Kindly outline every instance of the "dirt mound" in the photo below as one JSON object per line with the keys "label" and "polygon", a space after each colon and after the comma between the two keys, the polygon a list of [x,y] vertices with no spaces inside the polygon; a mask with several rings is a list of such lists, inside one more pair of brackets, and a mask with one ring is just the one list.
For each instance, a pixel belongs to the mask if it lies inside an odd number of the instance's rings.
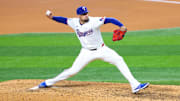
{"label": "dirt mound", "polygon": [[178,101],[180,98],[180,86],[160,85],[150,85],[147,89],[143,90],[138,94],[132,94],[131,91],[129,84],[111,83],[90,82],[69,81],[62,81],[58,83],[51,88],[46,88],[35,91],[29,91],[28,89],[34,86],[39,84],[43,80],[13,80],[9,81],[0,83],[0,101],[143,101],[165,101]]}

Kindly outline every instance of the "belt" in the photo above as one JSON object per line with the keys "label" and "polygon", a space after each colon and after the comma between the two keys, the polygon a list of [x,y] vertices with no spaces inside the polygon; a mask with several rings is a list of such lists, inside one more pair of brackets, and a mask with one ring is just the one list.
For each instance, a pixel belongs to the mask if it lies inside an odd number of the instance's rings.
{"label": "belt", "polygon": [[[93,49],[89,49],[90,51],[94,51],[98,49],[99,48],[95,48]],[[104,43],[103,43],[101,47],[105,46],[104,45]]]}
{"label": "belt", "polygon": [[94,51],[98,49],[96,48],[94,49],[89,49],[90,51]]}

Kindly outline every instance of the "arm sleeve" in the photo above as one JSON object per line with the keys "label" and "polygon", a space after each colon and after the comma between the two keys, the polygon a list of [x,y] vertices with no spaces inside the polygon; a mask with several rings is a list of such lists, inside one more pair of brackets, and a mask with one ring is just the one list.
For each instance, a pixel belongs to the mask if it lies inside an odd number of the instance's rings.
{"label": "arm sleeve", "polygon": [[52,19],[56,21],[67,25],[67,18],[65,17],[57,16],[53,16],[53,18]]}
{"label": "arm sleeve", "polygon": [[94,17],[94,25],[97,29],[98,28],[104,24],[105,18],[106,17]]}
{"label": "arm sleeve", "polygon": [[120,27],[124,26],[123,25],[121,22],[114,18],[110,18],[108,17],[106,18],[105,19],[104,24],[111,23],[116,25]]}

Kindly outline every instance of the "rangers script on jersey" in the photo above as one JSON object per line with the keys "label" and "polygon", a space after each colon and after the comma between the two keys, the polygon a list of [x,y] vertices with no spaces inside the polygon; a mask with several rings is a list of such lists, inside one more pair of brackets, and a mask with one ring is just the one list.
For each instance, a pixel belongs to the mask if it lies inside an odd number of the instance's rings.
{"label": "rangers script on jersey", "polygon": [[101,47],[104,42],[102,38],[102,36],[100,30],[100,26],[104,24],[105,17],[89,17],[89,21],[86,23],[82,25],[80,24],[79,19],[80,18],[70,18],[67,20],[67,24],[72,28],[73,28],[76,33],[77,36],[80,41],[81,44],[83,48],[90,49],[94,49],[100,47]]}

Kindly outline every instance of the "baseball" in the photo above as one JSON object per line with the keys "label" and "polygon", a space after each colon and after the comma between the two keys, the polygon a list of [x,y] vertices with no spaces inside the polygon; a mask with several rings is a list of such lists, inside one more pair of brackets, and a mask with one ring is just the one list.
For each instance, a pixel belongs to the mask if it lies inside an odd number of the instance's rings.
{"label": "baseball", "polygon": [[46,13],[47,16],[51,16],[49,15],[53,13],[49,10],[47,10]]}

